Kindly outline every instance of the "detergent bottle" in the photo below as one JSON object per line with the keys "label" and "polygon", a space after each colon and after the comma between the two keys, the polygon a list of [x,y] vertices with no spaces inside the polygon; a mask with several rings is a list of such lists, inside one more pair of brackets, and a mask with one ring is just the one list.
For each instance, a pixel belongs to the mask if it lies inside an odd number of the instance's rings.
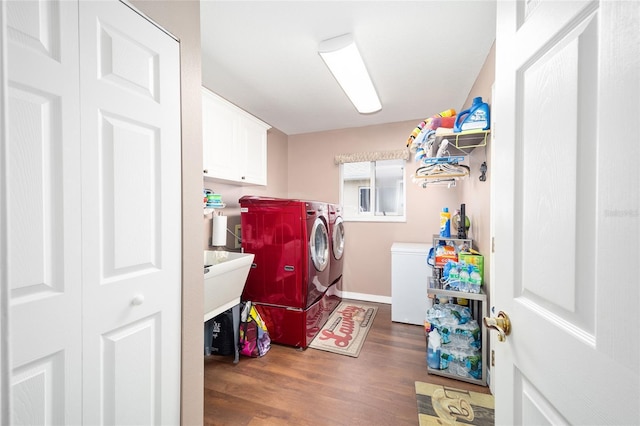
{"label": "detergent bottle", "polygon": [[451,215],[449,212],[447,207],[444,207],[441,213],[440,214],[440,237],[450,237],[450,223]]}
{"label": "detergent bottle", "polygon": [[487,103],[482,102],[482,97],[475,97],[470,108],[459,113],[454,126],[454,134],[462,131],[476,129],[487,130],[490,126],[490,114],[489,107]]}

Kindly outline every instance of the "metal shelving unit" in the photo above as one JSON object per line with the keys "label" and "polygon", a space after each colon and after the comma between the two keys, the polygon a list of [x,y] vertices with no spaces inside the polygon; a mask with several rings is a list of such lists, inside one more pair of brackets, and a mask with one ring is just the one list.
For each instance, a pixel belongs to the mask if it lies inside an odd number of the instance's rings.
{"label": "metal shelving unit", "polygon": [[[427,370],[429,374],[438,375],[479,385],[486,386],[486,382],[487,368],[486,363],[488,359],[487,342],[487,331],[482,319],[488,315],[487,297],[483,290],[479,293],[471,293],[447,289],[442,284],[437,277],[439,276],[436,270],[442,267],[434,266],[434,276],[429,281],[429,285],[427,289],[427,293],[430,298],[438,299],[439,297],[443,297],[459,299],[467,299],[473,320],[476,320],[481,331],[481,347],[480,351],[481,355],[482,375],[481,379],[476,379],[469,377],[461,376],[451,372],[447,369],[441,370],[430,368],[427,364]],[[439,235],[433,235],[433,248],[437,247],[438,242],[443,240],[448,242],[459,243],[455,245],[467,244],[471,249],[472,243],[472,239],[464,239],[440,237]]]}

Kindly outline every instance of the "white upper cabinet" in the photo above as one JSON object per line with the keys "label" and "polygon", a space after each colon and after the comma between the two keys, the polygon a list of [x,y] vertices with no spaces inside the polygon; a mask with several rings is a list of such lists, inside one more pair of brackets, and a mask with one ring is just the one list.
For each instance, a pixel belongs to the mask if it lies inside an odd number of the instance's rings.
{"label": "white upper cabinet", "polygon": [[267,185],[267,131],[270,126],[203,87],[202,91],[203,113],[203,168],[205,177],[210,179],[244,184]]}

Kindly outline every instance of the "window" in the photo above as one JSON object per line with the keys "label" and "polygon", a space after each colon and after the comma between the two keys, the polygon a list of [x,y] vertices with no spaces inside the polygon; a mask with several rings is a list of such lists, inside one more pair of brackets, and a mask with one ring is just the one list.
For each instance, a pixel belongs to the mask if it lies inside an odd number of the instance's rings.
{"label": "window", "polygon": [[366,212],[370,212],[370,188],[371,187],[368,186],[364,187],[359,187],[359,200],[358,204],[359,208],[359,212],[365,213]]}
{"label": "window", "polygon": [[341,183],[341,203],[343,207],[343,216],[345,220],[354,221],[383,221],[402,222],[406,220],[405,213],[405,159],[385,160],[344,163],[340,165]]}

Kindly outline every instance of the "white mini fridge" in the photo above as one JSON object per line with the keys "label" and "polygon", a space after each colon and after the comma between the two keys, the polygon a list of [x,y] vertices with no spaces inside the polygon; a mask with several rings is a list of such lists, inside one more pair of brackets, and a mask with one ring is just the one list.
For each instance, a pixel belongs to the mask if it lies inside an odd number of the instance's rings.
{"label": "white mini fridge", "polygon": [[432,305],[427,293],[428,281],[432,273],[431,268],[427,263],[427,257],[432,244],[395,242],[391,247],[392,267],[392,290],[391,317],[392,321],[418,325],[423,325],[426,313]]}

